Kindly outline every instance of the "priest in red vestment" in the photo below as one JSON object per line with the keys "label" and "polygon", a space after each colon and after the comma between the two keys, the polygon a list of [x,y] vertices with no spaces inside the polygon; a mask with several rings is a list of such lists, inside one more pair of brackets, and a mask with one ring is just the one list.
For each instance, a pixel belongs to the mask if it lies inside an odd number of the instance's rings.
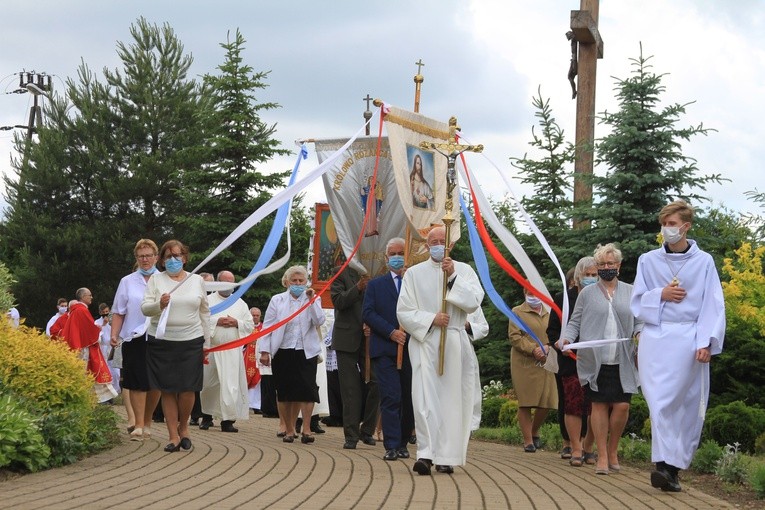
{"label": "priest in red vestment", "polygon": [[91,291],[86,288],[79,288],[76,293],[77,301],[69,306],[68,318],[60,334],[72,350],[78,351],[84,349],[87,354],[87,369],[93,375],[96,385],[95,389],[99,402],[105,402],[117,396],[116,392],[111,384],[112,380],[110,371],[99,345],[100,328],[96,326],[87,306],[92,302],[93,297]]}

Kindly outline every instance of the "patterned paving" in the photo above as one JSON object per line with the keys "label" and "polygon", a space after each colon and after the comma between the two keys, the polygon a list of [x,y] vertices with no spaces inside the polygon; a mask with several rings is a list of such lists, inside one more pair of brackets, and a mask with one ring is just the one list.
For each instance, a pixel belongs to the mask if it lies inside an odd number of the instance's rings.
{"label": "patterned paving", "polygon": [[509,509],[705,509],[734,508],[727,503],[691,489],[678,494],[663,493],[649,486],[648,473],[623,467],[621,474],[595,476],[593,467],[572,468],[554,452],[525,453],[518,447],[471,441],[468,465],[451,475],[434,472],[432,477],[420,476],[410,470],[414,460],[385,462],[382,445],[371,447],[359,443],[357,450],[342,450],[342,429],[330,428],[311,445],[284,443],[275,436],[278,420],[253,416],[249,421],[238,421],[239,434],[222,433],[217,426],[205,432],[191,428],[193,450],[167,454],[162,450],[168,439],[164,426],[155,426],[153,439],[140,442],[123,441],[113,449],[66,467],[0,482],[0,508],[17,509],[233,509],[237,508],[310,509]]}

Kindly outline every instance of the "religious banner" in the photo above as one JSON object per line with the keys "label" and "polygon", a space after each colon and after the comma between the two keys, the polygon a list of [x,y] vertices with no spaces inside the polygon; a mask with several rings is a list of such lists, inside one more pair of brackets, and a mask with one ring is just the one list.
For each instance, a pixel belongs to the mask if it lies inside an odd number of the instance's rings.
{"label": "religious banner", "polygon": [[[362,274],[367,274],[373,277],[383,273],[386,269],[385,262],[385,246],[390,238],[403,237],[406,227],[406,218],[401,207],[391,160],[387,138],[382,139],[376,186],[372,187],[378,141],[378,137],[358,138],[323,176],[324,187],[331,214],[331,228],[326,230],[340,246],[344,257],[351,253],[359,237],[363,236],[359,249],[349,264]],[[344,145],[348,139],[315,141],[315,148],[320,163]],[[362,233],[362,226],[368,209],[370,216]],[[336,253],[332,258],[338,260]]]}
{"label": "religious banner", "polygon": [[[413,240],[424,239],[433,225],[442,224],[445,217],[447,157],[434,150],[420,148],[421,142],[433,142],[440,143],[449,141],[450,132],[447,124],[429,118],[419,114],[390,106],[384,117],[386,129],[390,143],[390,150],[398,193],[401,198],[401,207],[411,228]],[[457,241],[460,231],[459,212],[454,195],[455,205],[453,212],[453,221],[450,240]],[[457,186],[455,194],[460,192]]]}

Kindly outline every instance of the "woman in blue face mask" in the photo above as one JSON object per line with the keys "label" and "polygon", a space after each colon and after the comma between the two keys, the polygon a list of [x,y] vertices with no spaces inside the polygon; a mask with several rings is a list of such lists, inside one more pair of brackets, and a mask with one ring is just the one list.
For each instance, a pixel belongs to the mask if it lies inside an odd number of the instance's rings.
{"label": "woman in blue face mask", "polygon": [[[575,359],[560,350],[559,340],[561,336],[561,322],[557,314],[551,312],[547,332],[550,345],[556,351],[559,370],[555,375],[559,399],[558,414],[559,424],[564,446],[560,454],[562,459],[569,459],[570,465],[575,467],[595,463],[595,456],[592,452],[594,440],[591,427],[587,426],[590,413],[590,404],[579,381]],[[594,257],[588,256],[580,259],[574,269],[572,286],[567,290],[570,317],[579,295],[583,289],[598,282],[598,268]],[[563,293],[558,293],[553,300],[562,310],[563,306]]]}
{"label": "woman in blue face mask", "polygon": [[[524,303],[513,308],[513,312],[528,326],[545,346],[544,351],[529,334],[516,326],[512,321],[509,325],[508,334],[511,345],[511,377],[518,400],[518,421],[524,441],[524,452],[533,453],[540,447],[539,431],[550,409],[556,409],[558,405],[557,391],[554,375],[543,367],[546,356],[549,351],[546,332],[550,314],[543,305],[541,299],[524,289]],[[531,409],[535,410],[532,418]]]}
{"label": "woman in blue face mask", "polygon": [[282,285],[288,290],[272,297],[265,314],[263,324],[264,331],[285,320],[296,312],[302,309],[300,313],[270,333],[260,338],[257,344],[261,364],[272,367],[277,396],[277,402],[280,418],[284,420],[285,432],[282,438],[284,442],[293,442],[296,437],[295,425],[299,412],[303,418],[303,431],[301,435],[301,443],[306,444],[314,443],[314,437],[309,430],[314,404],[320,400],[316,381],[318,357],[321,352],[319,328],[325,321],[325,316],[321,306],[321,297],[311,301],[314,297],[314,289],[308,287],[306,267],[300,266],[291,266],[285,273],[282,279]]}
{"label": "woman in blue face mask", "polygon": [[160,251],[159,268],[165,270],[153,274],[148,281],[141,308],[144,315],[151,318],[148,328],[147,365],[150,388],[161,391],[161,402],[170,441],[165,447],[165,452],[175,452],[182,448],[188,450],[192,447],[188,427],[196,392],[203,388],[203,346],[210,346],[210,312],[203,280],[199,275],[187,273],[184,268],[189,256],[189,249],[180,241],[172,240],[165,242]]}

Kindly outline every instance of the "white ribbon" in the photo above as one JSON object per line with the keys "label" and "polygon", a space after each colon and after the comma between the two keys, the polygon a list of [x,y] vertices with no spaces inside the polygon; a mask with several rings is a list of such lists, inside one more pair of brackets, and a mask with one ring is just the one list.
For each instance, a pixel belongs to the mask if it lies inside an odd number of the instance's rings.
{"label": "white ribbon", "polygon": [[594,348],[602,346],[625,341],[630,340],[628,336],[627,338],[603,339],[584,341],[577,342],[572,344],[570,343],[563,346],[562,350],[567,351],[577,349],[585,349]]}

